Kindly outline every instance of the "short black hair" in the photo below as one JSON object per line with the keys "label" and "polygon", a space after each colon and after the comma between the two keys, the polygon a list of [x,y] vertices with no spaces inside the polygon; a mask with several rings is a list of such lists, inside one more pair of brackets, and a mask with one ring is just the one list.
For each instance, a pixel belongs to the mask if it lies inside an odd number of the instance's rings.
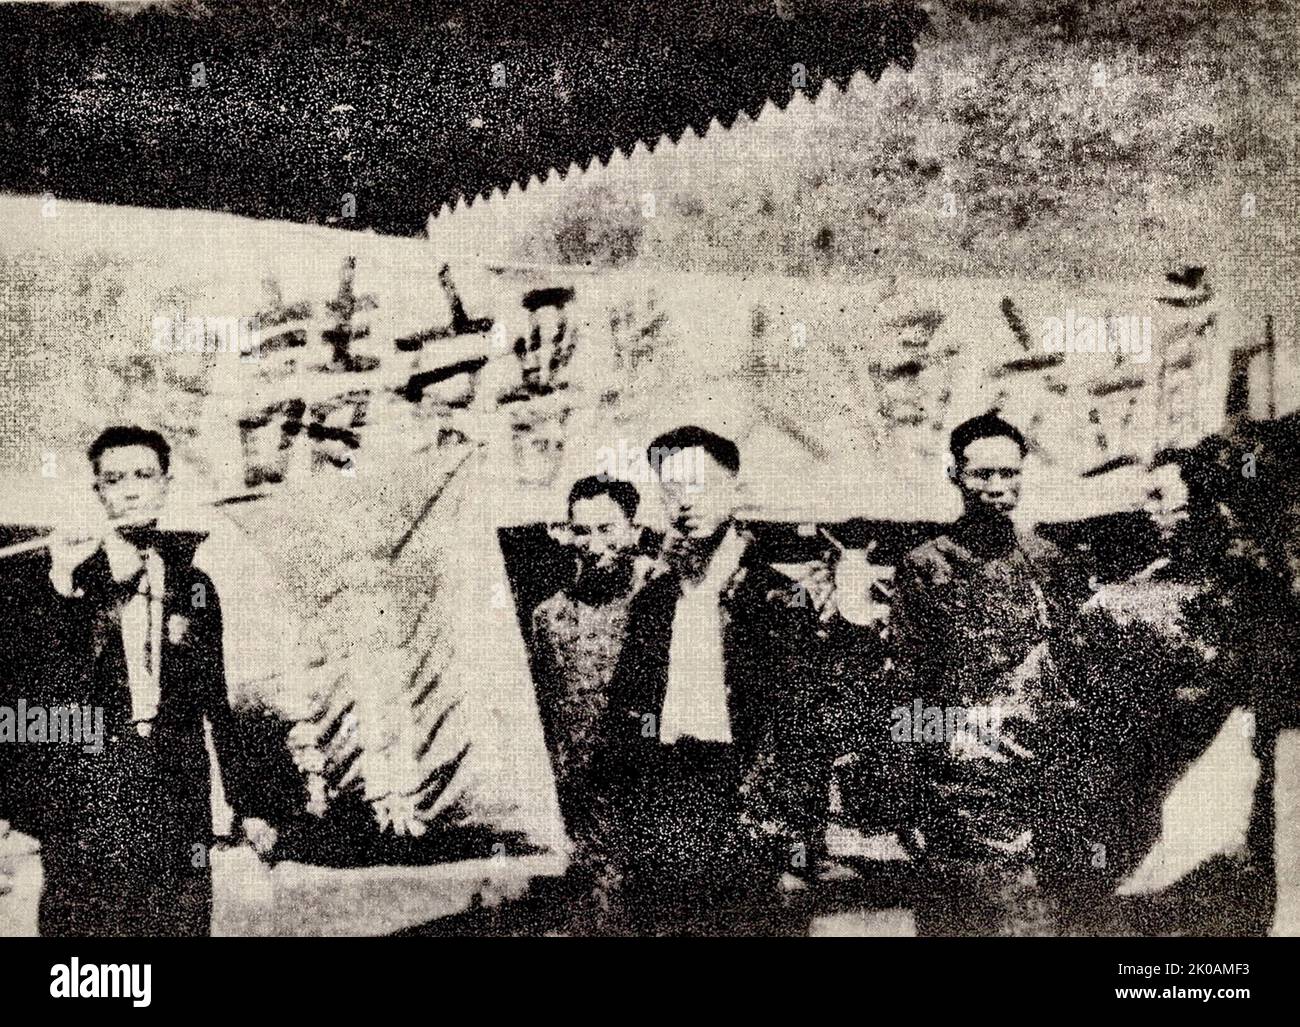
{"label": "short black hair", "polygon": [[740,472],[740,451],[734,442],[704,428],[688,425],[673,429],[658,436],[647,446],[647,456],[654,471],[658,475],[662,459],[671,453],[692,448],[701,448],[716,462],[734,476]]}
{"label": "short black hair", "polygon": [[577,480],[570,489],[567,502],[568,514],[571,519],[576,501],[593,499],[603,495],[608,496],[625,513],[629,520],[633,519],[639,506],[640,495],[635,485],[629,481],[593,475]]}
{"label": "short black hair", "polygon": [[1001,417],[997,408],[969,419],[956,426],[950,434],[949,450],[956,465],[961,466],[964,461],[965,450],[978,439],[1004,437],[1010,439],[1017,445],[1022,458],[1028,453],[1028,445],[1024,436],[1015,426]]}
{"label": "short black hair", "polygon": [[165,475],[170,469],[171,447],[162,434],[154,430],[136,426],[112,426],[100,433],[87,449],[87,456],[95,472],[98,473],[100,459],[106,450],[134,446],[145,446],[154,450],[157,455],[161,470]]}

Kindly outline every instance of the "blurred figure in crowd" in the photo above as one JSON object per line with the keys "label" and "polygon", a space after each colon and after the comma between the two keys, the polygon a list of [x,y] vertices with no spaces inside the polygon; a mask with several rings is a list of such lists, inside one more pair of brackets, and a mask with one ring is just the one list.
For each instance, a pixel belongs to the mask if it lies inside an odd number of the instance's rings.
{"label": "blurred figure in crowd", "polygon": [[[1108,784],[1091,795],[1090,832],[1105,849],[1110,876],[1117,882],[1138,866],[1161,835],[1163,803],[1178,779],[1211,744],[1236,706],[1249,710],[1255,755],[1271,766],[1271,746],[1280,724],[1278,694],[1294,690],[1295,628],[1285,587],[1262,571],[1227,504],[1229,480],[1214,458],[1212,438],[1194,449],[1163,449],[1150,463],[1147,474],[1146,535],[1136,546],[1145,554],[1141,568],[1121,582],[1102,586],[1083,608],[1074,647],[1080,655],[1076,690],[1091,712],[1092,730],[1085,738],[1092,779]],[[1243,878],[1251,884],[1230,900],[1231,933],[1255,933],[1267,927],[1273,880],[1271,826],[1272,796],[1257,793]],[[1143,933],[1185,928],[1155,921],[1137,926]]]}

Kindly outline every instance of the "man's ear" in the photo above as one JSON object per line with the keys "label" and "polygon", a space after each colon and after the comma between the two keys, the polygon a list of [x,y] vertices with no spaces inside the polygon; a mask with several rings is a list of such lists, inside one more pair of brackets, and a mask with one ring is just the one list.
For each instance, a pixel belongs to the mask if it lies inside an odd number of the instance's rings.
{"label": "man's ear", "polygon": [[950,461],[947,466],[946,470],[946,474],[948,478],[954,485],[959,483],[961,473],[961,469],[958,463],[954,461]]}

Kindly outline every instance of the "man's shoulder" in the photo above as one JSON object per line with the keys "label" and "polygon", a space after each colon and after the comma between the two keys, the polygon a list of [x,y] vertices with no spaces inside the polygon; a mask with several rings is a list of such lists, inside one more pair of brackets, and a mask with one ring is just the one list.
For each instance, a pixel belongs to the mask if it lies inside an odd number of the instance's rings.
{"label": "man's shoulder", "polygon": [[746,549],[739,567],[732,575],[727,584],[726,593],[766,592],[774,588],[789,585],[792,579],[782,573],[767,560],[759,557],[755,548],[751,543]]}
{"label": "man's shoulder", "polygon": [[217,593],[216,585],[209,574],[188,561],[167,561],[164,565],[166,574],[172,583],[179,587],[192,589],[196,586],[202,586],[208,597],[215,597]]}
{"label": "man's shoulder", "polygon": [[[905,555],[900,563],[900,568],[941,584],[951,577],[956,566],[964,559],[969,559],[969,552],[950,534],[942,533],[913,548]],[[1064,551],[1056,544],[1041,534],[1034,527],[1017,532],[1016,543],[1025,555],[1035,563],[1054,563],[1064,559]]]}
{"label": "man's shoulder", "polygon": [[221,617],[221,599],[218,589],[209,574],[186,559],[172,559],[164,552],[164,590],[173,605],[178,605],[186,616],[201,619],[214,619]]}

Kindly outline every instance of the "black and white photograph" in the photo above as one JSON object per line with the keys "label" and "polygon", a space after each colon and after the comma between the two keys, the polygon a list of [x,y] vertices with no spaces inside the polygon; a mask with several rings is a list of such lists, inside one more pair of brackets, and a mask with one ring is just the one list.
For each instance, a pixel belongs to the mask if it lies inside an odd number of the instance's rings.
{"label": "black and white photograph", "polygon": [[[1300,936],[1300,366],[1296,60],[1300,10],[1277,0],[603,0],[138,0],[0,5],[0,937],[61,940],[48,989],[54,998],[105,995],[78,939],[277,938],[842,938],[1262,939]],[[1206,981],[1150,948],[1166,979],[1120,961],[1121,984],[1199,992]],[[1253,979],[1224,977],[1213,999],[1249,998]]]}

